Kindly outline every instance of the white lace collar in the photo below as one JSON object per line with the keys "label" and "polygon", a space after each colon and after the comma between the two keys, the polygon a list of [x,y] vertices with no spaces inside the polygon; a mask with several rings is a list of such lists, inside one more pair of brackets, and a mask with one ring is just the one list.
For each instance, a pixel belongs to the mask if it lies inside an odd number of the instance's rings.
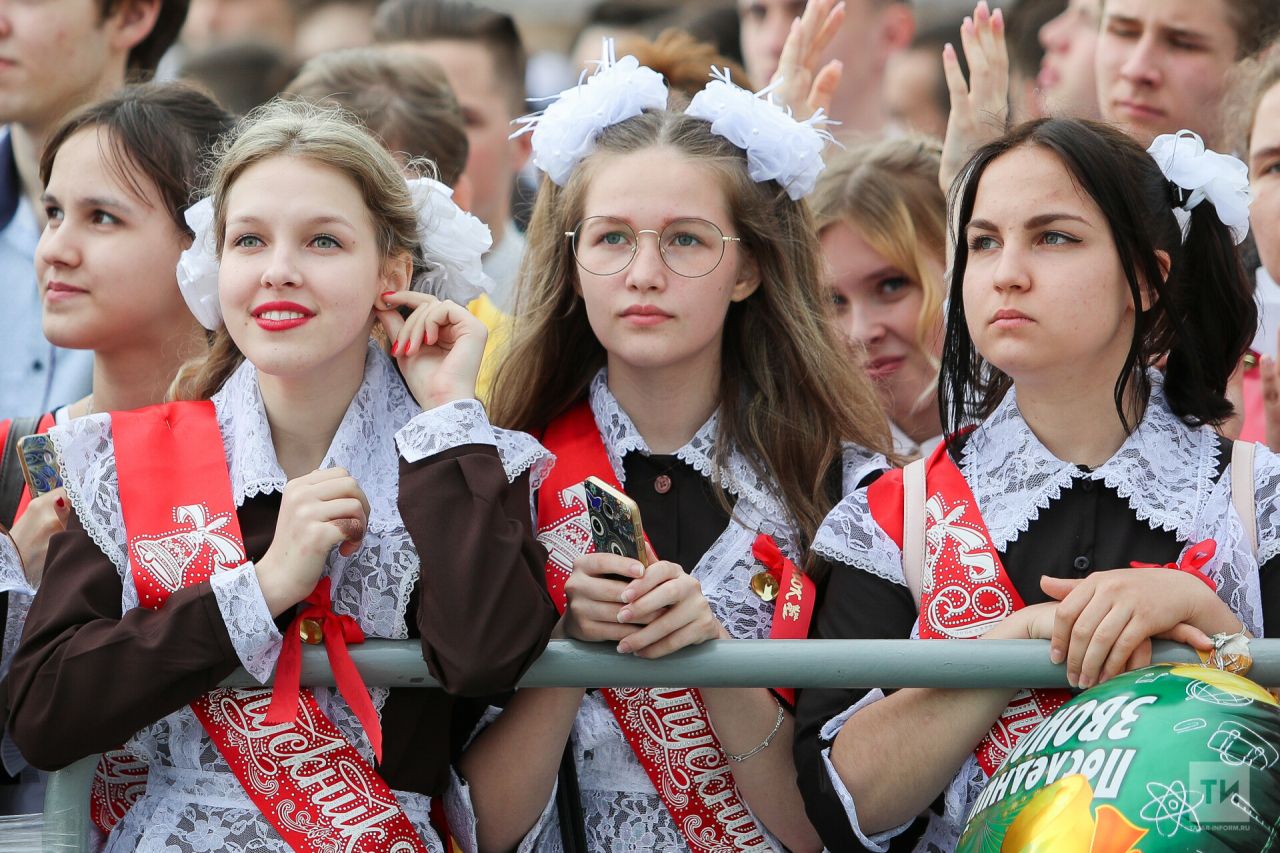
{"label": "white lace collar", "polygon": [[[360,483],[371,503],[371,519],[395,510],[399,465],[387,463],[399,457],[394,438],[397,430],[421,411],[382,349],[371,340],[367,354],[364,377],[343,418],[320,467],[343,467]],[[253,496],[282,492],[287,478],[276,456],[254,366],[246,360],[212,397],[226,450],[235,504],[239,506]]]}
{"label": "white lace collar", "polygon": [[[728,456],[726,470],[717,470],[715,455],[715,442],[718,429],[718,410],[702,425],[688,443],[676,451],[675,456],[707,479],[715,482],[739,499],[744,499],[773,518],[787,518],[783,504],[740,449],[733,447]],[[628,453],[638,452],[648,457],[652,452],[631,419],[608,388],[606,367],[601,369],[592,380],[589,392],[589,401],[617,481],[625,487],[623,459]]]}
{"label": "white lace collar", "polygon": [[960,467],[975,494],[997,549],[1004,550],[1074,478],[1102,482],[1126,500],[1137,516],[1153,528],[1174,532],[1181,541],[1189,541],[1217,480],[1219,449],[1218,436],[1210,427],[1190,428],[1168,408],[1159,374],[1151,373],[1152,395],[1141,423],[1107,462],[1091,471],[1058,459],[1044,446],[1022,419],[1012,388],[994,412],[974,431],[963,451]]}

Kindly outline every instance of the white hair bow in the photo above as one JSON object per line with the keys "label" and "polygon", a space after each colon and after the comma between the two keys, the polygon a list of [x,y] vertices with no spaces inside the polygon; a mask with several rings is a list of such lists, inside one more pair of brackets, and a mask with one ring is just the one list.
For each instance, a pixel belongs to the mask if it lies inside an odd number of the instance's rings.
{"label": "white hair bow", "polygon": [[756,94],[733,84],[729,70],[712,67],[712,81],[691,100],[685,114],[711,122],[711,130],[746,152],[750,177],[757,182],[775,180],[786,190],[791,199],[798,200],[812,191],[824,166],[821,154],[827,143],[835,141],[826,127],[835,123],[820,108],[806,121],[795,120],[790,110],[774,102],[772,94],[783,82],[781,77]]}
{"label": "white hair bow", "polygon": [[[463,304],[493,289],[493,281],[484,273],[481,262],[492,243],[490,230],[475,217],[459,208],[452,199],[453,191],[443,183],[427,178],[407,180],[417,216],[417,230],[424,269],[414,280],[412,289]],[[215,330],[224,324],[218,296],[219,258],[213,232],[213,206],[211,198],[205,197],[190,207],[184,216],[194,235],[193,244],[180,255],[176,271],[179,288],[191,312],[207,330]]]}
{"label": "white hair bow", "polygon": [[1250,229],[1249,210],[1251,199],[1247,166],[1237,158],[1207,149],[1200,136],[1189,130],[1158,136],[1147,150],[1167,179],[1181,190],[1182,201],[1173,210],[1181,228],[1184,243],[1189,233],[1192,210],[1206,199],[1212,204],[1219,218],[1231,231],[1237,245],[1245,240]]}
{"label": "white hair bow", "polygon": [[605,128],[641,114],[647,109],[661,109],[666,107],[668,91],[660,73],[643,66],[631,55],[616,60],[613,39],[604,39],[601,59],[593,63],[599,69],[588,78],[586,70],[576,87],[565,90],[545,110],[517,119],[520,129],[511,135],[513,139],[526,133],[532,133],[533,163],[560,187],[566,183],[579,162],[594,150],[595,140]]}

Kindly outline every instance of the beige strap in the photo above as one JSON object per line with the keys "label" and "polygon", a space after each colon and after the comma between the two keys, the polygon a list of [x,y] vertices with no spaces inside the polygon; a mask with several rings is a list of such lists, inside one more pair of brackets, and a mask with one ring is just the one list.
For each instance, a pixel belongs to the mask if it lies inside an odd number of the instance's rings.
{"label": "beige strap", "polygon": [[1254,460],[1256,444],[1238,440],[1233,443],[1231,466],[1232,470],[1230,487],[1232,503],[1241,521],[1253,555],[1257,557],[1258,549],[1254,475]]}
{"label": "beige strap", "polygon": [[903,471],[904,501],[903,570],[906,581],[918,608],[921,602],[926,550],[925,540],[926,460],[922,458],[909,463]]}

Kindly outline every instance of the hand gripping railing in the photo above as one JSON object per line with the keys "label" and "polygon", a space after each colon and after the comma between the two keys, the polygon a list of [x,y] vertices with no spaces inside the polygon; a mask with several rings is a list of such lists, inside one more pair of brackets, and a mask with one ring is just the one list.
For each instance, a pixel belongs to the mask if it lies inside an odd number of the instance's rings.
{"label": "hand gripping railing", "polygon": [[[610,645],[554,640],[521,680],[521,687],[597,687],[606,686],[864,688],[933,687],[1066,687],[1065,668],[1049,663],[1047,642],[1023,641],[802,640],[798,641],[740,640],[714,641],[653,661],[617,654]],[[51,775],[45,801],[44,850],[88,851],[89,790],[97,756],[91,756]],[[418,642],[372,640],[349,650],[367,685],[396,688],[433,688],[439,686],[426,670]],[[1280,685],[1280,640],[1254,640],[1249,647],[1254,662],[1250,677],[1264,685]],[[302,684],[314,686],[334,685],[323,647],[308,647],[303,652]],[[1189,647],[1157,641],[1153,657],[1156,662],[1199,662]],[[259,686],[247,673],[239,669],[222,686]]]}

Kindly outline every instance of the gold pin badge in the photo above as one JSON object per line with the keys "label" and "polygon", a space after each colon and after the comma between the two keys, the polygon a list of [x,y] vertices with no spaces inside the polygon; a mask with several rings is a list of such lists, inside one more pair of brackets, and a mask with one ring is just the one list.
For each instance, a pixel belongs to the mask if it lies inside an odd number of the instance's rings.
{"label": "gold pin badge", "polygon": [[780,584],[777,578],[771,573],[767,571],[761,571],[753,576],[750,583],[753,592],[765,602],[771,602],[776,599],[780,589]]}
{"label": "gold pin badge", "polygon": [[308,644],[315,645],[320,645],[323,641],[323,624],[320,620],[312,618],[305,618],[300,621],[299,626],[299,634],[302,641]]}

